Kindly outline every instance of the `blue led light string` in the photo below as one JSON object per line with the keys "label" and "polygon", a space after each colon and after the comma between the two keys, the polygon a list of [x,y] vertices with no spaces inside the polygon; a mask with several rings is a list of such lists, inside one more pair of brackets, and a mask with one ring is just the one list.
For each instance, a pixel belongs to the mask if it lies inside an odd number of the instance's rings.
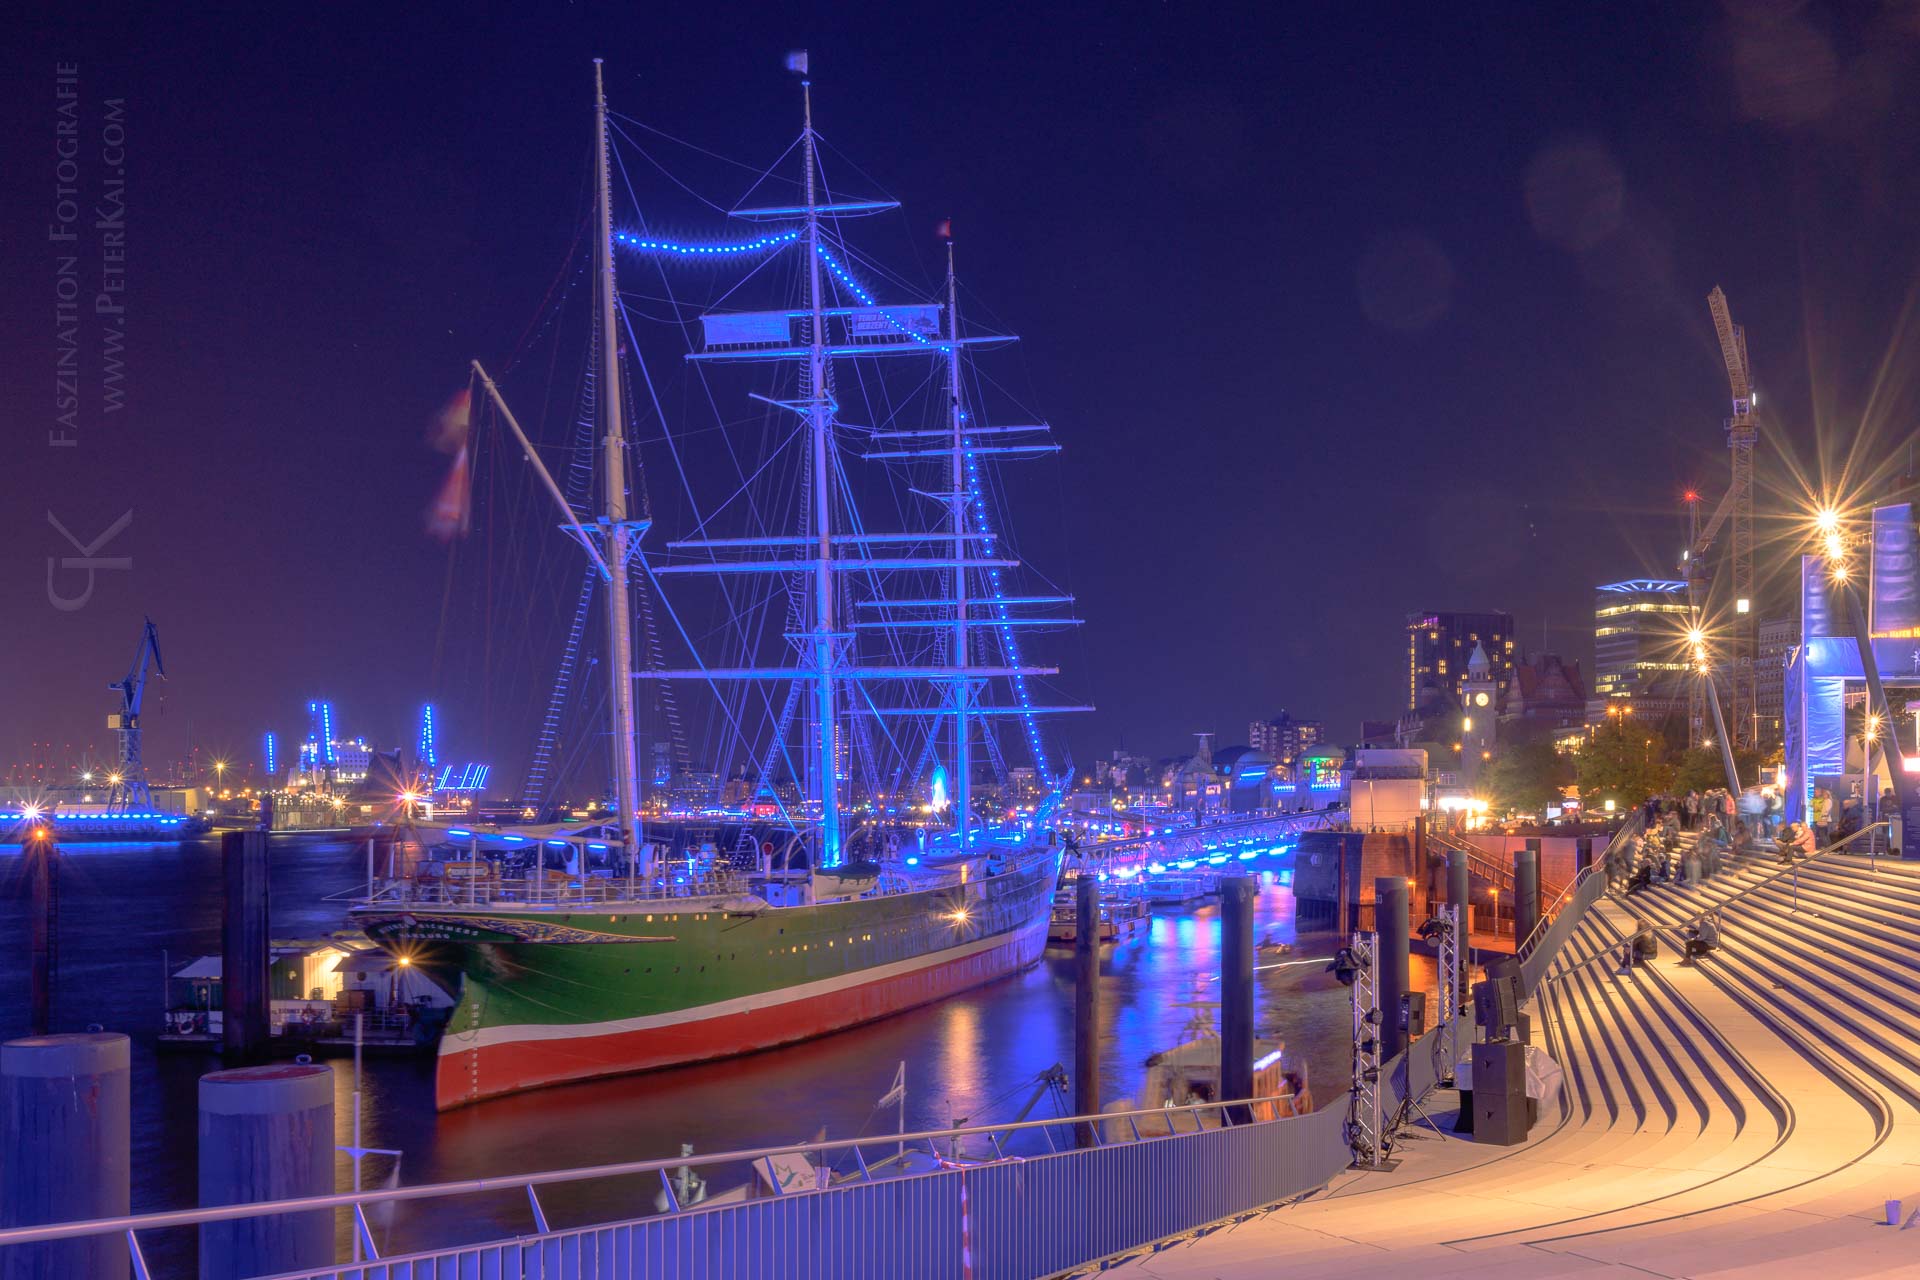
{"label": "blue led light string", "polygon": [[[818,245],[817,250],[820,257],[848,291],[865,306],[878,306],[874,296],[857,282],[824,245]],[[936,343],[904,326],[889,312],[882,309],[881,314],[895,329],[932,350],[947,351],[946,343]]]}
{"label": "blue led light string", "polygon": [[616,244],[635,252],[666,254],[684,257],[715,256],[729,256],[770,251],[797,241],[801,233],[795,230],[743,241],[702,244],[674,242],[649,238],[636,233],[615,232],[613,238]]}
{"label": "blue led light string", "polygon": [[[1041,776],[1053,786],[1053,778],[1040,737],[1037,718],[1033,713],[1030,692],[1024,675],[1017,673],[1010,677],[1015,693],[1023,709],[1021,720],[1026,729],[1031,755]],[[967,483],[975,514],[975,523],[982,536],[983,558],[992,559],[997,539],[990,526],[976,459],[969,448],[966,452]],[[997,618],[1004,623],[1011,617],[1004,602],[1000,570],[994,566],[986,569]],[[1010,626],[1000,626],[998,630],[1009,667],[1018,668],[1021,664],[1018,645]]]}

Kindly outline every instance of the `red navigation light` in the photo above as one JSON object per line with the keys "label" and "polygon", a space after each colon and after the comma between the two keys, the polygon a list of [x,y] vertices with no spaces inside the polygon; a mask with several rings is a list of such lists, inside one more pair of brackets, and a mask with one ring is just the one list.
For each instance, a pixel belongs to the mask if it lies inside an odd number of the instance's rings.
{"label": "red navigation light", "polygon": [[1684,501],[1688,503],[1696,503],[1700,501],[1700,495],[1696,490],[1688,489],[1683,496]]}

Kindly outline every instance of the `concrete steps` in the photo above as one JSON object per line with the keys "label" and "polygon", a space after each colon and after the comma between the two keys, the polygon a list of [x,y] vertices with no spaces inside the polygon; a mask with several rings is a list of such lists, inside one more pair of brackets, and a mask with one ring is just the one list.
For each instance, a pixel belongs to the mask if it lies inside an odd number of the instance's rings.
{"label": "concrete steps", "polygon": [[[1538,1039],[1566,1072],[1562,1098],[1526,1146],[1499,1152],[1438,1140],[1404,1145],[1400,1170],[1343,1178],[1320,1197],[1131,1266],[1159,1277],[1390,1274],[1410,1268],[1438,1276],[1920,1274],[1920,1234],[1877,1227],[1884,1198],[1920,1207],[1920,867],[1827,857],[1799,866],[1797,888],[1771,855],[1735,863],[1698,887],[1666,882],[1629,898],[1602,898],[1575,928],[1533,1001]],[[1722,948],[1703,963],[1680,962],[1680,928],[1712,907],[1722,908]],[[1662,955],[1621,975],[1616,956],[1643,920],[1662,934]]]}

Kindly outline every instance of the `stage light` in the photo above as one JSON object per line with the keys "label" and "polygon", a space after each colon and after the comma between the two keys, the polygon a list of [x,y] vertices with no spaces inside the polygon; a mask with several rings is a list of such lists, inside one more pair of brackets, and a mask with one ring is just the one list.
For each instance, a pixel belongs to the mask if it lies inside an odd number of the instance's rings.
{"label": "stage light", "polygon": [[1820,508],[1815,514],[1814,521],[1816,530],[1824,535],[1831,536],[1835,535],[1839,527],[1840,518],[1838,513],[1834,508]]}

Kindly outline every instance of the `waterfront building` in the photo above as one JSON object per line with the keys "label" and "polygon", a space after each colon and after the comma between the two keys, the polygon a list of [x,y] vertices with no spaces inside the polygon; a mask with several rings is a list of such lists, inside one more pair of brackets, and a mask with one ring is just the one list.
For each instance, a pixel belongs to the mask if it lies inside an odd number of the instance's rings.
{"label": "waterfront building", "polygon": [[1630,705],[1634,714],[1644,716],[1653,724],[1675,711],[1685,714],[1689,695],[1684,645],[1691,614],[1684,581],[1636,579],[1602,585],[1596,589],[1595,622],[1595,677],[1587,710],[1588,720],[1596,723],[1605,716],[1609,705]]}
{"label": "waterfront building", "polygon": [[1254,813],[1274,807],[1274,800],[1277,762],[1269,752],[1252,746],[1233,746],[1214,752],[1214,772],[1219,784],[1220,811],[1233,814]]}
{"label": "waterfront building", "polygon": [[1514,616],[1504,612],[1452,612],[1428,611],[1409,615],[1406,626],[1408,663],[1407,686],[1407,711],[1423,716],[1459,707],[1471,655],[1476,645],[1485,648],[1496,683],[1504,683],[1514,664]]}
{"label": "waterfront building", "polygon": [[1268,754],[1281,766],[1291,768],[1303,752],[1325,741],[1325,724],[1319,721],[1294,719],[1288,711],[1282,710],[1278,716],[1270,720],[1257,720],[1249,723],[1248,738],[1250,747]]}
{"label": "waterfront building", "polygon": [[1500,706],[1499,722],[1502,736],[1508,743],[1550,736],[1558,741],[1571,730],[1582,730],[1587,720],[1589,699],[1578,661],[1567,663],[1557,654],[1541,651],[1515,667]]}

